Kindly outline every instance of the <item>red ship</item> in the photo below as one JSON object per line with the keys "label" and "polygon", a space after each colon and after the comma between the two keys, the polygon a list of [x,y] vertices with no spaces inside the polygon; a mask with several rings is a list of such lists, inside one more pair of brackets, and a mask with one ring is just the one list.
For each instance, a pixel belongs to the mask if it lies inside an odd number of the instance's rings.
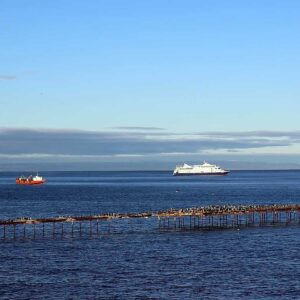
{"label": "red ship", "polygon": [[45,183],[47,181],[42,177],[37,175],[33,177],[32,175],[31,175],[27,177],[23,176],[16,178],[16,184],[27,185],[36,185]]}

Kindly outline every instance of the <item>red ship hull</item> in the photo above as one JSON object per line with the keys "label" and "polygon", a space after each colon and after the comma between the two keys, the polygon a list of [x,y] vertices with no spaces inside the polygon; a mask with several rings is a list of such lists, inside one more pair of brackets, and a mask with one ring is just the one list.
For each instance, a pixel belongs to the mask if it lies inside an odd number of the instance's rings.
{"label": "red ship hull", "polygon": [[16,179],[16,184],[23,185],[39,185],[45,183],[46,180],[36,181],[31,181],[19,179]]}

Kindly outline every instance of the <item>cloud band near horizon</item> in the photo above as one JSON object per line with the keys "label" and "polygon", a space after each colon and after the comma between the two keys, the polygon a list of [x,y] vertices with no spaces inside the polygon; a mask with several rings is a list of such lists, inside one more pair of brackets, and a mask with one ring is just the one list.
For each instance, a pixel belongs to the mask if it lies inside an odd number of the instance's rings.
{"label": "cloud band near horizon", "polygon": [[134,131],[127,127],[123,127],[119,130],[95,131],[69,130],[4,128],[0,129],[0,155],[56,155],[79,156],[116,155],[146,155],[173,154],[188,153],[193,154],[213,151],[226,151],[230,152],[241,151],[246,152],[255,149],[286,147],[300,143],[300,131],[291,131],[287,132],[273,131],[231,132],[208,132],[186,133],[162,132],[150,128],[146,131],[140,130]]}

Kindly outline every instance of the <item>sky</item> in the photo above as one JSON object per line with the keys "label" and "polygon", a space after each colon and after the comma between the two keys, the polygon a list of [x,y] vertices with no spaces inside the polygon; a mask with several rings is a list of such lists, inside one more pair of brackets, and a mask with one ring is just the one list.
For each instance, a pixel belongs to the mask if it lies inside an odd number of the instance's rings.
{"label": "sky", "polygon": [[35,168],[47,170],[81,170],[172,169],[174,165],[183,162],[196,163],[206,160],[231,169],[300,168],[300,132],[298,115],[300,110],[299,74],[300,66],[300,2],[296,0],[180,0],[135,0],[63,0],[57,1],[41,0],[1,0],[0,12],[0,170],[29,170]]}

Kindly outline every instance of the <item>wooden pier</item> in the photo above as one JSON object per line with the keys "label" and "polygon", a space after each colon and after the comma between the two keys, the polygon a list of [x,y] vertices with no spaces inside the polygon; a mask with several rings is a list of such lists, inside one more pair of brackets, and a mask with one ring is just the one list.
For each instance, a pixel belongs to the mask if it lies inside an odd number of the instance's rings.
{"label": "wooden pier", "polygon": [[[49,236],[71,236],[87,234],[91,235],[108,234],[112,232],[112,226],[115,233],[117,227],[121,225],[125,221],[146,219],[155,220],[156,228],[161,231],[178,230],[209,230],[235,228],[239,228],[253,226],[296,225],[300,225],[300,204],[294,204],[282,205],[278,204],[271,205],[242,205],[238,206],[232,205],[216,206],[198,207],[183,209],[171,209],[164,211],[133,213],[116,213],[85,216],[65,216],[33,219],[29,218],[19,218],[11,220],[0,220],[0,240],[27,238],[33,238]],[[137,226],[142,226],[140,222]]]}

